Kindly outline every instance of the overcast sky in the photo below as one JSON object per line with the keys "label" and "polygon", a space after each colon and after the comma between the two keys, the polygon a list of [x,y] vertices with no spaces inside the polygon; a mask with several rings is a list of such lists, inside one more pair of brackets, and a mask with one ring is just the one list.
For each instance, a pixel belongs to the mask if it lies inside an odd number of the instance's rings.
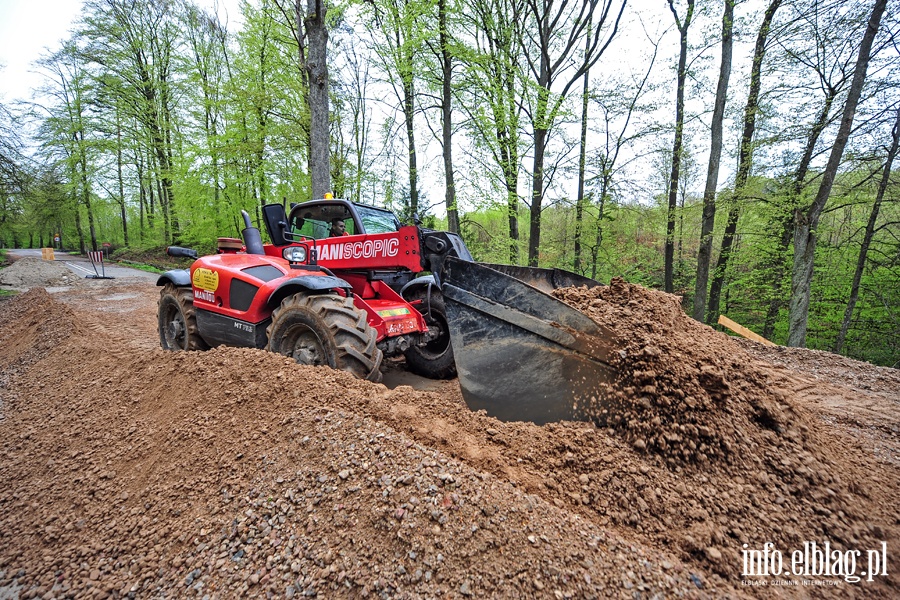
{"label": "overcast sky", "polygon": [[33,72],[32,63],[48,48],[55,48],[58,42],[66,37],[71,24],[81,13],[82,0],[0,0],[0,79],[0,99],[7,103],[28,98],[32,89],[40,84],[41,78]]}
{"label": "overcast sky", "polygon": [[[35,72],[34,62],[48,49],[55,50],[61,40],[65,39],[74,23],[81,16],[83,0],[0,0],[0,101],[10,104],[17,100],[30,99],[31,91],[41,84],[41,76]],[[238,0],[219,0],[218,4],[224,6],[220,14],[227,14],[231,23],[239,22]],[[194,3],[200,6],[213,7],[217,0],[199,0]]]}

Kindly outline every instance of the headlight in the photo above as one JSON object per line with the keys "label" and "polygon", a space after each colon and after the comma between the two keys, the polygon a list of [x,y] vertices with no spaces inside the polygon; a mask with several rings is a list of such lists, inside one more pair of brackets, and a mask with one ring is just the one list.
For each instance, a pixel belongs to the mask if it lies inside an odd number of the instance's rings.
{"label": "headlight", "polygon": [[306,247],[300,246],[291,246],[283,249],[283,256],[287,261],[295,263],[305,263],[307,259],[307,251]]}

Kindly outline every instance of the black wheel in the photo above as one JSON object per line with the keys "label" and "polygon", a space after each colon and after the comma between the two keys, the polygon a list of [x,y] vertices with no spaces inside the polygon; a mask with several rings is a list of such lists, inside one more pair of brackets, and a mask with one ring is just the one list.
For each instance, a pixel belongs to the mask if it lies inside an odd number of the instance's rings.
{"label": "black wheel", "polygon": [[161,347],[165,350],[175,351],[186,350],[204,350],[209,347],[200,336],[198,332],[191,288],[179,288],[169,283],[162,288],[158,305],[158,325]]}
{"label": "black wheel", "polygon": [[267,330],[269,350],[293,358],[297,363],[307,365],[324,365],[349,372],[362,379],[377,382],[381,381],[382,375],[380,370],[383,354],[376,346],[377,332],[368,325],[366,314],[355,307],[352,299],[330,294],[313,295],[297,294],[286,298],[273,313],[272,322]]}
{"label": "black wheel", "polygon": [[407,365],[410,371],[419,375],[433,379],[450,379],[457,375],[446,314],[445,304],[442,295],[436,288],[432,288],[429,299],[428,290],[418,290],[409,300],[423,300],[416,306],[423,315],[430,330],[436,330],[440,335],[424,345],[410,347],[405,354]]}

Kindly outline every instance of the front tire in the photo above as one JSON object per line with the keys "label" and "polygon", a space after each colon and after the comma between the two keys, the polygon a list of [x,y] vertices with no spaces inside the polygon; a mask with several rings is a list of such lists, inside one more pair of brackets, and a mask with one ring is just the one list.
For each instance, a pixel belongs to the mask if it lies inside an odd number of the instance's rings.
{"label": "front tire", "polygon": [[161,347],[165,350],[178,351],[204,350],[209,347],[199,335],[196,320],[196,311],[193,305],[193,298],[191,288],[177,287],[168,282],[161,291],[158,306],[158,327]]}
{"label": "front tire", "polygon": [[424,345],[410,347],[405,354],[407,365],[410,371],[418,375],[433,379],[452,379],[457,373],[447,320],[445,304],[442,296],[438,290],[431,290],[430,297],[427,290],[418,290],[409,301],[422,300],[421,304],[416,305],[425,318],[426,322],[430,329],[436,329],[439,333],[438,337]]}
{"label": "front tire", "polygon": [[354,306],[353,299],[330,294],[309,295],[305,294],[295,294],[284,299],[280,306],[273,312],[271,325],[267,328],[268,350],[293,358],[299,364],[316,366],[326,365],[332,368],[349,372],[359,378],[379,383],[382,378],[380,368],[383,357],[382,351],[376,347],[377,332],[368,325],[365,313]]}

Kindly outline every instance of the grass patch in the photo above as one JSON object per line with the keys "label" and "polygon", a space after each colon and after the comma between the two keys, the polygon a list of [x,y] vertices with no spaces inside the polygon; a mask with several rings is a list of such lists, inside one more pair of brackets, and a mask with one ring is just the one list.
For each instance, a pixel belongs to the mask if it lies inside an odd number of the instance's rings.
{"label": "grass patch", "polygon": [[193,261],[192,259],[171,257],[165,254],[166,246],[146,248],[124,248],[114,251],[110,257],[110,260],[138,269],[155,273],[160,273],[170,270],[188,268]]}
{"label": "grass patch", "polygon": [[0,289],[0,299],[5,299],[14,296],[20,292],[14,290]]}
{"label": "grass patch", "polygon": [[166,269],[151,265],[136,262],[128,260],[121,259],[116,262],[122,265],[128,266],[128,267],[152,273],[163,273],[171,269]]}

